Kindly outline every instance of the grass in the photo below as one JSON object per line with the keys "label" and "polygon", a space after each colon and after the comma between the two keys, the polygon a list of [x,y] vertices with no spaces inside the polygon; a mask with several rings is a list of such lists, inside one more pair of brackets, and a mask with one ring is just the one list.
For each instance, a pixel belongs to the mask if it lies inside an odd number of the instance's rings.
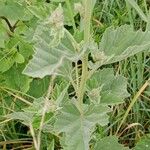
{"label": "grass", "polygon": [[[114,108],[114,112],[112,113],[110,127],[106,130],[109,135],[116,133],[120,138],[120,142],[131,147],[135,146],[136,142],[144,135],[149,133],[149,129],[150,123],[148,120],[150,119],[150,113],[148,110],[150,99],[149,95],[145,93],[145,89],[149,86],[148,80],[150,76],[150,54],[146,52],[138,54],[137,55],[124,61],[122,61],[115,65],[116,72],[121,74],[128,78],[128,90],[131,95],[124,105],[117,106]],[[140,15],[130,4],[126,4],[124,1],[120,0],[112,1],[106,0],[104,1],[99,1],[99,4],[95,10],[95,12],[97,15],[97,19],[101,24],[96,29],[96,39],[104,31],[106,27],[113,25],[115,26],[127,23],[128,24],[132,24],[135,29],[142,27],[143,30],[149,30],[145,22],[141,20]],[[140,2],[138,1],[139,6],[143,11],[148,16],[148,10],[147,5],[145,0],[141,0]],[[99,10],[103,10],[100,13]]]}

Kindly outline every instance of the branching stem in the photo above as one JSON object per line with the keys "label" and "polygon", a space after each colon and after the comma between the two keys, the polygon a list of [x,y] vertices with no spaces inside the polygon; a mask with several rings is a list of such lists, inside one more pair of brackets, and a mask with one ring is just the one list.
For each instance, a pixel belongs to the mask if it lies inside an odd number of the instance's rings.
{"label": "branching stem", "polygon": [[11,25],[10,21],[5,17],[4,16],[0,16],[0,19],[6,20],[4,21],[6,22],[8,26],[10,31],[13,32],[14,32],[15,28],[16,28],[19,21],[20,20],[16,21],[17,22],[13,25]]}

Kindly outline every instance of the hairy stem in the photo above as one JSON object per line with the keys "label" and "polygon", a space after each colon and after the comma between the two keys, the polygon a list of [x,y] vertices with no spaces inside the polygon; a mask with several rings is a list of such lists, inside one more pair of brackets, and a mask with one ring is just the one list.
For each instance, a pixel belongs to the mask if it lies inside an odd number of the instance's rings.
{"label": "hairy stem", "polygon": [[[80,85],[79,89],[78,100],[81,113],[82,113],[83,110],[82,109],[83,100],[85,89],[88,73],[88,55],[89,54],[85,53],[82,59],[82,72]],[[83,0],[84,9],[85,7],[84,18],[84,41],[85,45],[89,45],[88,44],[90,40],[90,28],[91,22],[92,6],[91,8],[92,4],[92,0],[85,0],[84,2]]]}

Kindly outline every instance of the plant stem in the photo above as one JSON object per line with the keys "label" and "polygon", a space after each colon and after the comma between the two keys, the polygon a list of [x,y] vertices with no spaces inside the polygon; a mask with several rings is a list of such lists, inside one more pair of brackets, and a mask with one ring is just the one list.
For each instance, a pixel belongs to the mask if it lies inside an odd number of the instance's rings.
{"label": "plant stem", "polygon": [[76,91],[77,93],[76,93],[78,96],[78,92],[79,90],[78,91],[79,85],[79,79],[78,68],[78,64],[79,63],[75,62],[75,68],[76,80]]}
{"label": "plant stem", "polygon": [[83,13],[85,13],[84,16],[84,42],[87,44],[89,42],[90,38],[90,31],[91,21],[92,7],[92,0],[85,0],[84,3],[85,12]]}
{"label": "plant stem", "polygon": [[54,81],[56,77],[55,75],[53,76],[52,77],[50,81],[47,93],[44,104],[43,113],[42,111],[42,116],[41,120],[38,134],[37,139],[37,143],[38,149],[36,150],[40,150],[41,144],[41,135],[44,122],[47,109],[47,104],[48,102],[53,89]]}
{"label": "plant stem", "polygon": [[38,145],[37,141],[34,130],[32,124],[30,124],[29,128],[30,126],[30,132],[32,136],[35,149],[38,150]]}
{"label": "plant stem", "polygon": [[79,105],[81,109],[83,102],[83,97],[84,95],[86,82],[88,74],[88,60],[87,55],[85,55],[82,60],[82,73],[80,85],[79,92],[78,91],[79,95]]}
{"label": "plant stem", "polygon": [[52,78],[50,80],[49,86],[47,92],[46,98],[49,99],[51,93],[53,88],[54,81],[56,77],[57,76],[52,76]]}
{"label": "plant stem", "polygon": [[[89,54],[85,53],[82,59],[82,72],[80,86],[79,90],[78,94],[79,93],[78,97],[79,105],[81,113],[82,113],[83,110],[82,109],[83,100],[85,89],[87,79],[88,75],[88,55]],[[83,2],[85,10],[84,15],[84,41],[85,45],[89,45],[88,44],[90,41],[90,28],[91,22],[92,6],[91,8],[92,4],[92,0],[86,0]]]}
{"label": "plant stem", "polygon": [[14,23],[16,24],[12,25],[11,25],[10,21],[5,17],[4,16],[0,16],[0,19],[6,20],[5,21],[8,26],[10,31],[13,32],[14,32],[15,28],[16,28],[19,21],[19,20]]}
{"label": "plant stem", "polygon": [[72,24],[74,32],[76,32],[76,25],[75,24],[73,12],[70,4],[70,0],[66,0],[66,4],[69,12],[67,13],[69,13]]}

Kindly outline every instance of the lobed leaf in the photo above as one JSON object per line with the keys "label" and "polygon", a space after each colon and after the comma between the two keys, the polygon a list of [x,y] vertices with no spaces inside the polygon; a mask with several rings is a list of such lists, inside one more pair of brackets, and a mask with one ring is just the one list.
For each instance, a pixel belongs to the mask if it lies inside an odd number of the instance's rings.
{"label": "lobed leaf", "polygon": [[89,144],[91,133],[93,130],[93,129],[97,123],[102,126],[107,125],[108,121],[108,118],[107,113],[111,110],[107,107],[102,105],[93,106],[95,105],[85,106],[84,107],[83,114],[80,113],[77,107],[73,104],[68,104],[63,107],[58,116],[55,125],[55,130],[60,133],[62,132],[65,133],[65,145],[66,145],[65,149],[68,150],[80,150],[78,149],[84,150],[88,150],[89,148]]}
{"label": "lobed leaf", "polygon": [[[129,94],[126,89],[127,89],[127,82],[126,78],[121,76],[121,75],[114,76],[114,72],[112,68],[107,68],[100,70],[96,72],[95,73],[87,82],[87,88],[88,92],[90,92],[94,89],[99,89],[97,95],[99,95],[100,103],[110,105],[118,104],[123,102],[123,99],[129,96]],[[96,96],[95,94],[94,96]]]}
{"label": "lobed leaf", "polygon": [[144,31],[138,30],[140,31],[134,31],[132,27],[128,25],[124,25],[119,27],[118,26],[115,30],[113,27],[110,27],[105,31],[101,41],[99,45],[99,52],[96,51],[96,53],[93,51],[92,53],[98,56],[98,55],[100,56],[98,61],[104,60],[103,61],[103,63],[99,65],[109,64],[117,62],[127,58],[150,48],[150,42],[149,40],[150,36],[150,32],[148,31],[142,32]]}

